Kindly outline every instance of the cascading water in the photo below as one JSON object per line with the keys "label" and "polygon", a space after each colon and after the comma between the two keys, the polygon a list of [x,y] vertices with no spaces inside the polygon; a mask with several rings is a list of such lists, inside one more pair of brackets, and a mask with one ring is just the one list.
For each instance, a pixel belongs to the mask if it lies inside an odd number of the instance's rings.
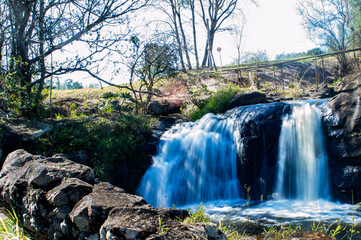
{"label": "cascading water", "polygon": [[300,102],[293,104],[292,114],[285,116],[283,121],[279,144],[278,167],[278,171],[276,191],[280,198],[303,200],[312,201],[320,198],[325,199],[329,197],[328,174],[328,169],[327,156],[324,141],[324,135],[321,122],[321,112],[316,106],[309,103]]}
{"label": "cascading water", "polygon": [[[353,205],[329,202],[328,166],[321,121],[322,113],[328,113],[327,101],[307,102],[277,103],[240,107],[229,112],[223,117],[208,114],[196,123],[183,123],[175,126],[163,135],[158,153],[153,159],[154,163],[144,176],[138,189],[138,193],[154,206],[184,206],[196,208],[200,202],[204,203],[206,213],[215,221],[234,223],[253,222],[267,226],[282,223],[303,224],[302,228],[308,229],[312,222],[334,223],[335,219],[343,219],[344,222],[353,223],[361,221],[361,212],[355,211],[352,216],[344,214],[354,209]],[[259,193],[266,194],[264,199],[271,197],[269,201],[248,201],[242,198],[243,180],[252,185],[251,194],[257,191],[258,184],[262,183]],[[274,199],[273,190],[278,193],[278,199]],[[275,185],[269,184],[277,178]]]}
{"label": "cascading water", "polygon": [[240,190],[241,188],[237,176],[237,156],[236,145],[233,139],[233,121],[229,119],[222,119],[212,114],[208,114],[199,121],[195,123],[188,123],[177,125],[165,133],[162,137],[159,152],[153,159],[153,165],[146,173],[141,182],[138,193],[154,206],[164,206],[189,204],[190,203],[220,199],[232,199],[241,197]]}

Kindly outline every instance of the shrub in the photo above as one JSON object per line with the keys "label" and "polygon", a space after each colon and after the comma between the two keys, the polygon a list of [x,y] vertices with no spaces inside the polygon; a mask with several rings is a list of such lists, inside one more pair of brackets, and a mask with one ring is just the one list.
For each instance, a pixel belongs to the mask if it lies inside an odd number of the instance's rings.
{"label": "shrub", "polygon": [[63,121],[56,126],[54,131],[48,133],[44,136],[38,139],[38,143],[36,145],[37,153],[47,156],[51,156],[57,153],[73,153],[79,151],[84,151],[91,160],[91,165],[94,169],[97,177],[115,184],[116,178],[116,172],[122,163],[128,163],[142,157],[137,150],[137,145],[145,142],[150,133],[147,119],[140,117],[129,115],[123,115],[110,119],[103,119],[105,118],[96,119],[78,120],[74,119]]}
{"label": "shrub", "polygon": [[225,111],[229,110],[229,106],[231,100],[235,94],[241,91],[239,87],[230,85],[229,86],[216,92],[214,96],[207,100],[205,104],[194,111],[190,113],[189,118],[194,121],[199,119],[205,115],[205,114],[210,113],[216,114],[225,112]]}

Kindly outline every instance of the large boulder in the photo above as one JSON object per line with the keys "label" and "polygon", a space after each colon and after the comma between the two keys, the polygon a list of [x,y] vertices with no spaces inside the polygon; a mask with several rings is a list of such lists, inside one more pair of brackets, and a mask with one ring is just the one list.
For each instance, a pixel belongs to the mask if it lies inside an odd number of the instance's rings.
{"label": "large boulder", "polygon": [[70,161],[60,154],[49,158],[30,154],[24,150],[16,150],[7,156],[0,174],[0,205],[8,208],[12,207],[25,228],[37,239],[100,239],[104,240],[117,239],[227,239],[219,230],[217,225],[212,223],[191,225],[178,222],[171,218],[187,214],[183,210],[163,209],[159,211],[148,204],[141,197],[126,193],[121,189],[106,182],[99,182],[94,176],[93,170],[86,166]]}
{"label": "large boulder", "polygon": [[329,160],[331,181],[334,197],[344,202],[361,201],[360,182],[358,181],[360,178],[361,156],[361,74],[350,75],[335,88],[340,92],[330,100],[329,105],[332,111],[328,112],[324,117],[327,129],[327,145]]}
{"label": "large boulder", "polygon": [[230,108],[233,108],[241,106],[257,104],[262,103],[266,103],[270,102],[268,101],[266,96],[264,93],[256,92],[253,92],[249,93],[239,93],[234,96],[231,100],[230,103]]}

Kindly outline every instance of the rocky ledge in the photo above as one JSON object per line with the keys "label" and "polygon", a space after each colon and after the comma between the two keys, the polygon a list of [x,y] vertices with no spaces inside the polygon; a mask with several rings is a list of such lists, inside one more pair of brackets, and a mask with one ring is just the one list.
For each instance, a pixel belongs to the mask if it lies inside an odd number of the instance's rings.
{"label": "rocky ledge", "polygon": [[38,239],[99,239],[103,240],[108,239],[197,239],[227,239],[220,231],[215,223],[185,224],[174,219],[188,214],[188,211],[171,209],[157,209],[147,204],[143,198],[126,193],[121,189],[106,182],[102,182],[96,179],[92,169],[86,166],[75,163],[59,155],[48,158],[31,154],[23,150],[16,150],[7,156],[0,174],[0,204],[7,208],[12,207],[25,228]]}

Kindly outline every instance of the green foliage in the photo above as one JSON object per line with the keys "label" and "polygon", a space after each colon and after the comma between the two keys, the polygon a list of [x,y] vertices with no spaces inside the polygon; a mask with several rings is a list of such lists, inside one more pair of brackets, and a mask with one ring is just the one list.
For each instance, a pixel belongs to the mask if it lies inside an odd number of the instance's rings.
{"label": "green foliage", "polygon": [[29,87],[21,83],[21,81],[17,75],[15,73],[11,74],[0,76],[0,105],[5,109],[9,111],[10,116],[15,117],[26,116],[24,117],[33,118],[39,115],[38,109],[42,109],[41,101],[37,102],[37,98],[41,98],[38,100],[43,100],[45,96],[43,95],[38,96],[37,89]]}
{"label": "green foliage", "polygon": [[206,103],[191,113],[190,113],[189,117],[191,120],[195,120],[199,119],[208,113],[213,113],[215,114],[222,113],[229,109],[229,105],[231,100],[235,94],[241,91],[239,87],[230,85],[229,86],[216,92],[214,96],[212,98],[208,99]]}
{"label": "green foliage", "polygon": [[69,153],[79,151],[85,151],[92,160],[93,167],[97,176],[104,180],[113,182],[115,176],[111,175],[114,171],[114,166],[123,162],[135,161],[135,159],[141,155],[137,152],[136,145],[144,142],[150,133],[150,129],[148,125],[147,120],[141,117],[131,116],[125,116],[124,115],[111,119],[89,119],[80,121],[78,120],[69,120],[56,126],[55,130],[38,139],[37,148],[38,154],[42,154],[47,156],[51,156],[57,153]]}
{"label": "green foliage", "polygon": [[237,230],[237,228],[227,225],[223,224],[220,220],[218,226],[218,227],[220,231],[226,235],[228,239],[229,240],[239,240],[246,236],[246,235],[245,231],[241,233]]}
{"label": "green foliage", "polygon": [[211,222],[211,220],[205,213],[204,207],[202,202],[199,207],[194,211],[192,208],[188,209],[188,211],[190,215],[183,221],[186,223],[191,223],[189,224],[200,222]]}
{"label": "green foliage", "polygon": [[0,239],[9,239],[26,240],[30,240],[29,235],[28,237],[24,230],[14,210],[11,211],[7,209],[8,214],[10,218],[0,219]]}
{"label": "green foliage", "polygon": [[282,240],[285,239],[297,231],[298,231],[302,230],[300,226],[292,227],[292,225],[291,224],[287,224],[281,223],[281,226],[279,227],[274,226],[266,230],[266,229],[264,230],[266,234],[272,235],[272,239],[278,240]]}
{"label": "green foliage", "polygon": [[165,227],[162,225],[162,221],[160,215],[159,217],[159,222],[158,233],[162,235],[163,234],[166,232],[169,232],[170,228],[169,230],[169,227]]}

